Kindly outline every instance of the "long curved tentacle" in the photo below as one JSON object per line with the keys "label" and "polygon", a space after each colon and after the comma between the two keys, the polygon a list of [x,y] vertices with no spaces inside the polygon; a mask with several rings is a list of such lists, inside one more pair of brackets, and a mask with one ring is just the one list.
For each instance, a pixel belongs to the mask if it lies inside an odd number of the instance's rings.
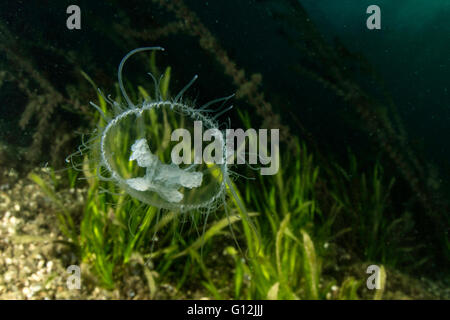
{"label": "long curved tentacle", "polygon": [[210,106],[216,103],[221,102],[227,102],[227,101],[235,96],[235,94],[232,94],[226,97],[222,97],[217,99],[215,99],[205,104],[198,109],[201,111],[215,111],[213,112],[220,110],[223,106],[222,104],[218,109],[214,110],[212,110],[206,109]]}
{"label": "long curved tentacle", "polygon": [[217,113],[213,118],[213,120],[214,120],[218,119],[221,115],[227,112],[233,108],[234,106],[232,105],[228,107]]}
{"label": "long curved tentacle", "polygon": [[122,94],[126,101],[129,106],[132,106],[133,104],[130,99],[126,93],[123,83],[122,75],[122,71],[124,64],[130,56],[134,55],[136,53],[143,51],[148,51],[159,50],[164,51],[164,48],[160,47],[143,47],[132,50],[128,54],[124,56],[119,65],[118,72],[118,76],[119,86]]}
{"label": "long curved tentacle", "polygon": [[195,75],[189,83],[179,92],[175,98],[174,102],[178,102],[179,100],[182,96],[196,80],[198,77],[198,75]]}
{"label": "long curved tentacle", "polygon": [[158,101],[160,100],[161,94],[159,87],[159,81],[157,81],[153,74],[149,72],[148,74],[152,79],[154,83],[155,91],[155,100]]}

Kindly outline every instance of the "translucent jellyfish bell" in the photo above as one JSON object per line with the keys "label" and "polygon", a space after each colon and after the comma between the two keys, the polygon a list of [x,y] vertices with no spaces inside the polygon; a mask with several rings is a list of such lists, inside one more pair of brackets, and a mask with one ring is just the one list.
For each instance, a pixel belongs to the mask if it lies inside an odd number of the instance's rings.
{"label": "translucent jellyfish bell", "polygon": [[[116,186],[134,199],[158,209],[157,220],[164,209],[179,213],[205,212],[204,233],[209,213],[223,204],[225,214],[228,218],[230,230],[238,247],[239,245],[231,227],[231,221],[226,202],[226,194],[230,194],[238,209],[233,220],[244,218],[260,242],[259,235],[230,179],[228,149],[225,144],[226,134],[219,129],[217,118],[233,107],[225,104],[232,96],[217,99],[198,107],[184,100],[183,95],[196,79],[197,75],[172,99],[168,99],[160,91],[160,83],[151,75],[155,89],[151,98],[144,88],[139,88],[145,100],[135,104],[126,93],[122,78],[122,71],[124,64],[130,56],[140,51],[164,50],[160,47],[143,47],[129,52],[122,60],[118,69],[118,82],[125,103],[120,103],[99,92],[102,97],[100,106],[90,103],[102,117],[96,129],[88,140],[83,139],[78,151],[69,156],[66,161],[71,162],[75,169],[81,169],[74,157],[83,156],[82,168],[84,172],[95,172],[100,180],[114,182],[107,185],[107,190],[99,186],[100,190],[116,194],[112,187]],[[174,153],[179,155],[172,162]],[[130,219],[134,215],[130,211]],[[213,106],[220,103],[219,107]]]}
{"label": "translucent jellyfish bell", "polygon": [[[213,209],[223,200],[226,187],[229,182],[224,135],[218,128],[218,124],[215,119],[230,108],[219,108],[219,112],[212,113],[210,107],[215,103],[227,101],[230,97],[218,99],[198,108],[183,101],[182,96],[195,80],[197,76],[172,100],[164,100],[159,91],[159,84],[153,76],[155,87],[154,98],[135,105],[130,99],[125,91],[122,79],[122,69],[125,62],[131,55],[144,50],[164,50],[158,46],[134,49],[124,57],[119,66],[118,74],[119,86],[127,105],[121,105],[108,98],[104,98],[112,107],[113,115],[107,116],[98,106],[94,105],[103,116],[106,124],[99,128],[98,143],[93,146],[98,149],[102,178],[113,180],[132,197],[152,206],[165,209],[180,211],[189,211],[199,209]],[[214,157],[221,156],[220,162],[194,161],[203,158],[200,150],[204,149],[202,133],[208,130],[219,133],[214,136],[220,143],[221,149]],[[172,163],[171,158],[172,151],[177,145],[182,147],[184,159],[190,159],[190,161],[178,164]],[[184,129],[190,139],[172,139],[172,133],[177,129]],[[195,138],[200,135],[202,146],[199,148],[194,147]]]}

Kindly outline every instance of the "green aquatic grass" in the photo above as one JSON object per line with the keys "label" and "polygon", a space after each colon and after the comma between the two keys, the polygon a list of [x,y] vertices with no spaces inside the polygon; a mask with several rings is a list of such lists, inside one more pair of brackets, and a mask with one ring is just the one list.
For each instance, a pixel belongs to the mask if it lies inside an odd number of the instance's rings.
{"label": "green aquatic grass", "polygon": [[[256,180],[249,180],[244,186],[243,192],[238,194],[241,200],[248,205],[250,212],[258,212],[254,219],[255,228],[251,227],[248,221],[242,220],[243,230],[240,237],[244,238],[248,258],[243,260],[238,251],[230,247],[226,249],[226,253],[233,257],[235,264],[234,286],[235,286],[234,298],[259,299],[315,299],[324,298],[325,293],[319,289],[319,281],[321,273],[321,260],[316,251],[315,246],[310,234],[314,232],[314,223],[321,215],[315,195],[315,189],[320,169],[314,165],[312,156],[307,151],[305,145],[298,142],[296,152],[290,154],[286,153],[282,155],[280,170],[275,176],[261,176],[257,175]],[[241,113],[245,125],[251,128],[248,116]],[[240,210],[240,206],[235,206],[236,210]]]}
{"label": "green aquatic grass", "polygon": [[[371,242],[385,227],[384,212],[388,195],[393,183],[385,185],[379,167],[375,168],[372,176],[368,179],[363,175],[361,180],[363,195],[355,207],[349,190],[345,188],[335,188],[333,195],[335,202],[331,205],[324,206],[317,194],[320,173],[320,169],[305,144],[297,141],[295,150],[281,153],[281,167],[275,176],[262,176],[256,174],[255,180],[240,180],[233,184],[239,203],[234,195],[227,200],[228,214],[221,207],[207,222],[203,214],[195,212],[185,215],[166,211],[162,214],[160,209],[145,205],[129,197],[112,182],[98,180],[98,167],[91,159],[99,156],[94,153],[82,158],[82,173],[68,167],[66,178],[71,189],[75,186],[79,178],[84,178],[87,188],[86,201],[80,223],[76,223],[55,190],[56,178],[52,185],[33,173],[29,175],[58,206],[57,214],[62,232],[77,249],[80,261],[87,266],[100,284],[109,289],[117,288],[129,265],[135,262],[142,267],[151,298],[155,297],[160,283],[170,280],[180,291],[184,286],[201,285],[216,299],[325,299],[335,281],[331,280],[324,281],[322,271],[324,259],[322,245],[344,232],[351,233],[358,238],[368,257],[378,257],[380,246]],[[153,136],[162,138],[155,141],[157,150],[167,149],[162,144],[167,140],[171,127],[182,126],[183,118],[176,119],[164,113],[160,120],[154,112],[150,111],[147,116],[153,124],[151,128]],[[357,299],[362,281],[351,277],[345,277],[341,286],[338,299]],[[336,218],[343,212],[363,212],[369,210],[366,216],[353,220],[338,233],[333,229]],[[214,264],[209,258],[213,254],[229,258],[233,266],[218,276],[214,275],[214,269],[221,266]],[[160,87],[163,98],[169,98],[171,68],[167,67]],[[151,99],[148,90],[140,86],[135,90],[128,90],[133,100]],[[126,133],[121,136],[122,148],[117,149],[123,154],[118,158],[127,159],[130,138]],[[128,161],[118,162],[119,170],[130,173],[137,169]],[[350,181],[350,174],[340,168],[341,177],[334,181],[335,185]],[[104,113],[108,112],[102,95],[98,94],[96,103]],[[245,127],[252,127],[248,114],[239,112]],[[152,53],[151,70],[156,73],[155,58]],[[104,119],[97,117],[98,126],[105,126]],[[95,83],[84,73],[85,78],[96,88]],[[239,246],[229,244],[234,236]],[[223,289],[231,284],[231,290]],[[381,292],[375,298],[380,298]]]}
{"label": "green aquatic grass", "polygon": [[[414,226],[410,213],[406,211],[400,215],[395,213],[390,201],[392,190],[395,183],[395,178],[387,178],[379,162],[375,163],[372,172],[367,173],[359,169],[355,155],[350,155],[350,168],[346,170],[335,164],[337,173],[336,178],[330,180],[333,184],[331,193],[334,199],[341,207],[340,224],[344,223],[352,229],[347,233],[346,238],[352,249],[361,255],[365,260],[395,266],[409,262],[410,253],[419,247],[412,244],[411,232]],[[415,266],[426,262],[422,260],[413,262]]]}
{"label": "green aquatic grass", "polygon": [[338,300],[358,300],[358,296],[357,292],[358,288],[360,288],[362,284],[362,281],[355,279],[352,275],[344,280],[341,286],[341,288],[338,295]]}
{"label": "green aquatic grass", "polygon": [[[55,184],[56,179],[53,179],[53,185],[50,184],[37,174],[30,172],[28,178],[30,179],[38,185],[39,185],[42,190],[51,200],[56,206],[56,211],[55,211],[57,219],[58,219],[59,227],[62,233],[71,243],[76,245],[78,237],[77,238],[76,228],[70,212],[60,198],[55,190]],[[51,176],[55,176],[52,173]]]}

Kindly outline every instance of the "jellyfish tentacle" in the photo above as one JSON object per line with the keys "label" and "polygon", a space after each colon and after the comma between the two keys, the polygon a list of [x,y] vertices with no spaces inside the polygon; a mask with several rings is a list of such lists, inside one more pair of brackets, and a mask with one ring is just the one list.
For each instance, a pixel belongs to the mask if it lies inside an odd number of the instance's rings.
{"label": "jellyfish tentacle", "polygon": [[256,178],[254,177],[248,177],[235,171],[233,171],[229,170],[230,176],[231,177],[239,177],[243,178],[247,180],[256,180]]}
{"label": "jellyfish tentacle", "polygon": [[101,169],[103,168],[99,167],[97,171],[96,169],[96,174],[97,178],[101,181],[115,181],[114,177],[109,177],[103,176],[102,172],[101,174]]}
{"label": "jellyfish tentacle", "polygon": [[228,107],[217,113],[213,118],[213,120],[215,120],[219,118],[220,116],[229,111],[235,106],[232,105]]}
{"label": "jellyfish tentacle", "polygon": [[[112,108],[114,115],[117,115],[123,112],[124,109],[121,107],[119,103],[112,99],[111,93],[110,95],[109,93],[107,96],[102,92],[100,88],[98,88],[98,94],[102,97],[105,102],[109,104]],[[104,120],[109,120],[109,117]]]}
{"label": "jellyfish tentacle", "polygon": [[118,196],[123,196],[123,194],[115,192],[113,192],[110,190],[108,190],[108,189],[101,186],[99,186],[99,193],[104,194],[102,193],[107,194]]}
{"label": "jellyfish tentacle", "polygon": [[175,98],[175,102],[178,102],[179,100],[182,96],[197,79],[198,77],[198,75],[195,75],[189,83],[179,92]]}
{"label": "jellyfish tentacle", "polygon": [[152,79],[154,83],[155,91],[155,100],[158,101],[159,101],[161,96],[160,87],[160,82],[156,80],[155,76],[151,73],[149,72],[148,74]]}
{"label": "jellyfish tentacle", "polygon": [[109,102],[112,106],[114,106],[118,105],[118,103],[112,99],[112,95],[110,94],[107,95],[107,100],[105,101]]}
{"label": "jellyfish tentacle", "polygon": [[108,119],[104,113],[99,106],[94,103],[91,100],[90,105],[92,106],[99,112],[102,118],[106,121],[108,121]]}
{"label": "jellyfish tentacle", "polygon": [[224,101],[225,102],[234,97],[236,95],[234,94],[228,96],[215,99],[201,106],[198,110],[208,112],[213,112],[218,110],[222,108],[224,106],[222,105],[217,109],[216,110],[206,109],[210,106],[216,103]]}
{"label": "jellyfish tentacle", "polygon": [[98,93],[105,101],[106,102],[112,106],[114,105],[114,100],[113,102],[111,98],[108,98],[112,95],[105,96],[105,95],[100,88],[97,88]]}
{"label": "jellyfish tentacle", "polygon": [[157,83],[157,87],[160,99],[159,99],[160,101],[162,97],[162,93],[160,89],[161,87],[161,82],[165,75],[164,73],[162,74],[161,74],[159,79]]}
{"label": "jellyfish tentacle", "polygon": [[164,51],[164,48],[160,47],[140,47],[142,48],[138,48],[131,51],[126,55],[124,57],[121,61],[119,65],[118,72],[118,79],[120,90],[128,105],[130,106],[134,106],[127,94],[123,84],[122,71],[124,64],[130,56],[134,55],[136,53],[144,51],[152,51],[157,50]]}

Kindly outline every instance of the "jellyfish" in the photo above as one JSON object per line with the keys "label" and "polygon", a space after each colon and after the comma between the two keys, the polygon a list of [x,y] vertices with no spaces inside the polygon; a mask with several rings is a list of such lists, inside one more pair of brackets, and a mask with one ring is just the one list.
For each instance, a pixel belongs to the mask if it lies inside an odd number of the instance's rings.
{"label": "jellyfish", "polygon": [[[209,214],[214,211],[223,204],[228,218],[229,216],[226,199],[229,194],[246,218],[250,219],[232,181],[235,173],[229,169],[229,154],[224,142],[226,141],[225,130],[221,130],[218,118],[233,107],[226,104],[234,95],[213,100],[199,107],[184,98],[184,94],[197,79],[197,75],[173,98],[168,98],[160,91],[162,78],[158,79],[149,72],[155,89],[152,97],[148,96],[142,101],[133,102],[127,93],[123,81],[122,72],[125,62],[134,54],[144,51],[164,51],[162,47],[145,47],[131,50],[121,61],[118,68],[118,82],[121,95],[124,101],[119,102],[103,94],[99,89],[99,93],[109,106],[106,112],[106,106],[91,104],[99,113],[102,121],[88,140],[83,142],[78,151],[68,157],[67,162],[73,162],[73,156],[89,152],[93,162],[97,167],[96,171],[99,179],[114,182],[118,189],[143,203],[163,210],[181,213],[194,212],[206,213],[205,226]],[[215,150],[214,158],[220,161],[196,161],[201,155],[198,148],[191,148],[187,140],[173,140],[173,132],[179,128],[195,133],[200,122],[202,132],[210,132],[219,142],[219,150]],[[185,163],[174,163],[171,157],[173,148],[181,143],[183,159],[190,160]],[[213,107],[219,103],[220,107]]]}

